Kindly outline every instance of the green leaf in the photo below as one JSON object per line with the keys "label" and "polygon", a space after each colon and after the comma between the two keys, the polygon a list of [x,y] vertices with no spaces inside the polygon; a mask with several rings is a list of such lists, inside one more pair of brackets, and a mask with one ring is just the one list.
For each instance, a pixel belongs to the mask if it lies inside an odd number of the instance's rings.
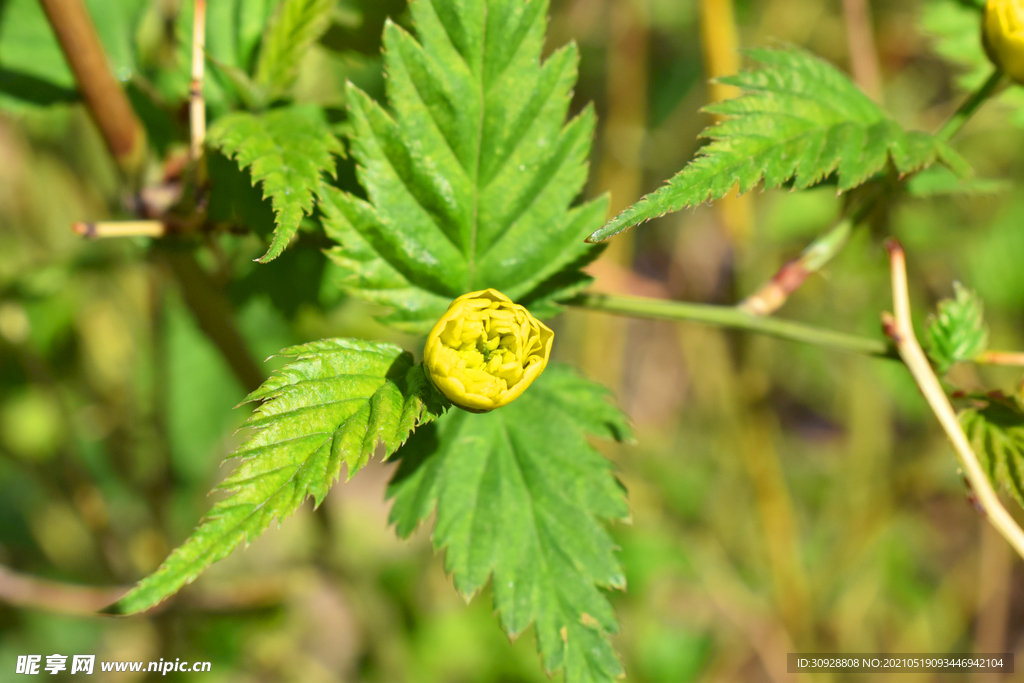
{"label": "green leaf", "polygon": [[886,168],[890,161],[901,176],[941,161],[963,176],[970,172],[967,163],[943,141],[922,132],[906,132],[835,67],[802,50],[750,50],[747,54],[765,67],[719,80],[742,89],[744,95],[706,107],[705,111],[726,117],[702,133],[711,140],[695,159],[663,187],[641,199],[588,238],[599,242],[642,222],[724,196],[736,186],[742,194],[763,181],[765,189],[776,188],[792,180],[794,189],[805,189],[835,174],[840,192],[855,188]]}
{"label": "green leaf", "polygon": [[453,574],[455,586],[467,598],[478,592],[491,577],[496,608],[502,628],[513,638],[534,623],[543,665],[550,673],[564,666],[567,683],[613,681],[622,671],[607,636],[618,629],[612,610],[600,587],[624,588],[625,579],[614,554],[615,546],[600,520],[624,519],[629,514],[622,487],[612,473],[610,464],[587,442],[587,434],[621,440],[630,438],[629,426],[621,413],[605,400],[607,392],[561,365],[551,365],[529,390],[508,406],[480,415],[454,410],[416,434],[399,453],[401,461],[387,494],[395,499],[390,518],[400,536],[407,536],[437,508],[433,542],[436,549],[446,549],[445,568]]}
{"label": "green leaf", "polygon": [[282,0],[266,29],[260,48],[255,74],[256,84],[268,91],[270,101],[286,93],[297,80],[299,62],[311,46],[328,28],[335,0]]}
{"label": "green leaf", "polygon": [[394,345],[346,339],[327,339],[284,350],[281,354],[292,359],[245,400],[263,402],[246,424],[255,431],[233,455],[243,459],[236,469],[218,488],[231,494],[215,504],[200,526],[158,569],[106,611],[127,615],[150,608],[196,578],[208,565],[227,556],[239,544],[249,545],[276,517],[279,521],[293,514],[309,496],[318,507],[345,465],[349,478],[367,462],[379,442],[383,444],[385,457],[393,453],[416,427],[437,418],[445,405],[411,355]]}
{"label": "green leaf", "polygon": [[925,340],[928,353],[940,374],[944,373],[955,363],[971,360],[986,350],[988,343],[988,330],[984,322],[983,305],[976,293],[954,281],[955,299],[945,299],[939,302],[936,316],[931,317],[925,335]]}
{"label": "green leaf", "polygon": [[347,290],[396,310],[384,320],[413,331],[427,331],[452,299],[468,291],[494,287],[516,301],[529,299],[550,313],[555,295],[541,296],[535,292],[564,271],[576,269],[590,248],[582,240],[605,219],[605,198],[570,208],[586,181],[588,157],[595,119],[591,108],[565,124],[576,73],[576,46],[562,47],[541,64],[547,0],[468,0],[454,4],[445,0],[415,0],[409,6],[420,42],[390,21],[385,27],[384,38],[389,112],[352,85],[347,94],[353,132],[351,145],[369,201],[337,191],[327,203],[325,229],[343,245],[332,254],[348,275],[343,283]]}
{"label": "green leaf", "polygon": [[296,231],[303,216],[312,212],[314,193],[320,186],[323,173],[334,174],[333,154],[341,154],[343,149],[339,140],[333,135],[317,109],[312,107],[286,107],[259,113],[237,112],[220,118],[211,126],[207,138],[209,144],[236,160],[241,168],[248,167],[254,180],[262,183],[265,197],[271,198],[277,224],[268,252],[258,260],[264,263],[277,257],[285,248]]}
{"label": "green leaf", "polygon": [[1017,401],[998,395],[986,397],[985,406],[963,409],[959,415],[961,424],[990,481],[997,487],[1001,485],[1015,498],[1020,505],[1024,506],[1024,413]]}

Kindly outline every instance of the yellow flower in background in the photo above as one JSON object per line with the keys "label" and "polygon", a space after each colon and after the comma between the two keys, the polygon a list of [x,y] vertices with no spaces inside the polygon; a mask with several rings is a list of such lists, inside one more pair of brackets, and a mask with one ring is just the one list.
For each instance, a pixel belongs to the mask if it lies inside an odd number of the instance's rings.
{"label": "yellow flower in background", "polygon": [[528,310],[493,288],[466,294],[455,299],[429,334],[424,351],[424,367],[436,387],[455,405],[473,412],[486,412],[505,405],[516,399],[541,373],[547,365],[554,335],[550,329],[531,315]]}
{"label": "yellow flower in background", "polygon": [[1024,83],[1024,0],[988,0],[985,9],[983,24],[983,42],[986,52],[993,63],[1015,80]]}

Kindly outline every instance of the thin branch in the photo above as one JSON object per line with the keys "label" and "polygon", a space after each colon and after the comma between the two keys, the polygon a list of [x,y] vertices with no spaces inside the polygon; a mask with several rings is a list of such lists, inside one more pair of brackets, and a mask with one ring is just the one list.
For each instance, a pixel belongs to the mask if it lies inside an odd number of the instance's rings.
{"label": "thin branch", "polygon": [[[994,529],[983,527],[980,540],[980,556],[978,596],[974,629],[974,651],[978,653],[990,653],[1003,651],[1006,646],[1011,604],[1011,591],[1014,586],[1012,554],[1011,550]],[[980,681],[985,679],[984,674],[976,674],[973,680]]]}
{"label": "thin branch", "polygon": [[872,25],[870,9],[867,0],[843,0],[843,7],[846,25],[851,67],[855,81],[868,96],[877,101],[882,100],[882,79]]}
{"label": "thin branch", "polygon": [[75,77],[88,109],[99,129],[112,155],[125,175],[134,180],[143,169],[147,147],[145,133],[131,106],[125,93],[111,72],[107,56],[82,0],[39,0],[52,27],[66,59]]}
{"label": "thin branch", "polygon": [[[809,643],[813,629],[813,599],[809,588],[810,584],[802,558],[800,533],[791,493],[776,444],[778,427],[773,423],[768,409],[753,396],[738,387],[735,395],[741,402],[730,411],[738,453],[745,469],[753,492],[753,506],[762,530],[761,537],[768,571],[773,585],[776,608],[789,635],[800,644]],[[732,376],[732,381],[739,383],[742,375],[738,372]]]}
{"label": "thin branch", "polygon": [[0,564],[0,601],[18,607],[34,608],[56,613],[74,615],[93,615],[99,610],[115,601],[128,591],[128,587],[110,587],[96,588],[69,584],[22,575]]}
{"label": "thin branch", "polygon": [[230,305],[226,297],[196,260],[192,252],[170,247],[154,250],[154,255],[168,267],[178,281],[185,301],[200,328],[218,349],[248,394],[255,391],[267,377],[253,358],[245,341],[235,324]]}
{"label": "thin branch", "polygon": [[[738,73],[741,67],[740,42],[733,0],[700,0],[700,33],[705,75],[709,80],[709,101],[719,102],[738,96],[740,92],[739,88],[719,82],[720,78]],[[714,205],[727,235],[734,246],[740,246],[747,241],[752,230],[753,221],[752,196],[740,195],[736,186]],[[722,120],[724,115],[714,115],[713,119]]]}
{"label": "thin branch", "polygon": [[739,309],[749,314],[757,316],[768,316],[775,312],[787,301],[789,296],[799,289],[810,275],[817,272],[835,256],[846,244],[855,224],[853,216],[843,218],[831,229],[808,245],[799,257],[787,263],[764,285],[737,305]]}
{"label": "thin branch", "polygon": [[1024,532],[1001,503],[978,460],[960,424],[956,414],[915,335],[911,317],[904,250],[897,240],[890,240],[887,245],[890,255],[892,286],[895,315],[883,313],[883,322],[886,333],[895,344],[899,353],[929,405],[941,424],[958,455],[969,483],[986,518],[1020,555],[1024,558]]}
{"label": "thin branch", "polygon": [[1004,73],[996,68],[986,81],[976,90],[968,98],[953,114],[936,135],[941,139],[948,141],[958,134],[965,124],[976,112],[985,101],[998,92],[1005,83]]}
{"label": "thin branch", "polygon": [[585,309],[638,317],[697,322],[757,332],[789,340],[813,344],[827,348],[885,358],[896,358],[894,349],[883,340],[857,336],[775,318],[754,316],[735,307],[599,294],[584,294],[563,303]]}
{"label": "thin branch", "polygon": [[71,228],[73,232],[82,237],[91,238],[132,237],[140,236],[156,238],[163,237],[167,231],[166,225],[160,220],[137,220],[131,221],[77,222],[72,224]]}
{"label": "thin branch", "polygon": [[[92,587],[44,579],[20,573],[0,564],[0,602],[16,607],[74,616],[98,616],[98,612],[118,600],[129,590],[130,586]],[[170,609],[174,605],[182,604],[193,610],[197,609],[209,612],[218,612],[257,608],[281,604],[289,594],[289,586],[294,586],[299,577],[296,571],[255,577],[237,577],[226,583],[208,583],[203,587],[195,587],[173,596],[142,614],[151,615]]]}
{"label": "thin branch", "polygon": [[[605,153],[596,171],[597,185],[610,195],[609,212],[619,212],[641,196],[643,177],[643,154],[646,138],[650,92],[648,88],[650,25],[647,3],[616,0],[602,0],[590,3],[600,7],[599,12],[603,17],[607,43],[605,115],[602,135]],[[580,362],[596,380],[616,391],[621,388],[627,336],[625,322],[594,317],[585,321],[584,342],[580,349]],[[634,261],[635,239],[630,236],[612,243],[598,261],[603,264],[629,269]]]}
{"label": "thin branch", "polygon": [[740,69],[739,37],[735,19],[733,0],[700,0],[700,25],[702,49],[705,62],[705,73],[711,81],[709,85],[711,101],[718,102],[733,98],[740,94],[737,87],[717,82],[715,79],[736,74]]}
{"label": "thin branch", "polygon": [[205,103],[203,91],[205,59],[205,42],[206,0],[194,0],[194,14],[192,56],[192,64],[190,88],[190,156],[193,161],[199,160],[202,156],[206,130]]}
{"label": "thin branch", "polygon": [[716,610],[730,622],[738,632],[744,635],[771,679],[776,683],[793,683],[797,678],[785,670],[784,658],[780,658],[777,653],[798,651],[796,645],[782,623],[774,619],[761,597],[751,591],[748,584],[739,576],[726,551],[718,540],[708,539],[701,543],[700,552],[694,554],[702,587]]}
{"label": "thin branch", "polygon": [[972,362],[979,364],[1012,366],[1024,366],[1024,352],[1015,352],[995,351],[984,351],[972,360]]}

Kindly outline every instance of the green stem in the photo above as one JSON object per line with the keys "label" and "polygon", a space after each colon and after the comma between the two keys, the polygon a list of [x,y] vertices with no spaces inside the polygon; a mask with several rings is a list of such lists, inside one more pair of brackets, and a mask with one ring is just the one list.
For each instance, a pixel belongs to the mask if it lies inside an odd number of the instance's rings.
{"label": "green stem", "polygon": [[803,250],[799,259],[803,267],[810,273],[817,272],[833,258],[846,244],[857,221],[856,216],[846,216],[827,232],[817,238]]}
{"label": "green stem", "polygon": [[822,268],[845,246],[854,228],[866,219],[885,192],[884,188],[874,187],[867,196],[863,196],[846,215],[841,218],[830,230],[817,238],[803,250],[798,260],[809,273],[817,272]]}
{"label": "green stem", "polygon": [[995,93],[1001,84],[1004,75],[1001,70],[995,69],[985,82],[976,90],[970,96],[951,117],[935,136],[947,142],[951,140],[963,127],[968,120],[973,116],[983,103]]}
{"label": "green stem", "polygon": [[880,339],[857,336],[775,318],[755,316],[735,307],[680,302],[645,298],[594,294],[585,294],[564,302],[568,305],[584,309],[631,316],[679,321],[689,321],[758,332],[785,339],[812,344],[827,348],[883,358],[898,358],[893,346]]}

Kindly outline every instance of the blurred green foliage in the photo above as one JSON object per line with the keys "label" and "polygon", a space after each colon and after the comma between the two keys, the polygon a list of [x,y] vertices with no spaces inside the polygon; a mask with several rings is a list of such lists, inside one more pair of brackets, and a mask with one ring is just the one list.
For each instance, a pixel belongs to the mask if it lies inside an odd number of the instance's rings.
{"label": "blurred green foliage", "polygon": [[[556,321],[556,354],[609,384],[636,425],[638,446],[599,446],[614,460],[631,499],[632,522],[612,527],[629,590],[609,595],[621,623],[615,642],[632,682],[765,681],[781,678],[787,651],[1024,652],[1020,566],[970,506],[953,455],[902,366],[687,324],[608,320],[573,310]],[[174,248],[145,238],[85,242],[67,230],[72,222],[128,217],[114,167],[77,97],[73,81],[35,0],[0,1],[0,563],[20,573],[75,585],[127,585],[153,570],[209,507],[208,491],[224,476],[220,461],[238,445],[245,387],[199,321],[168,255]],[[388,526],[384,490],[393,468],[374,463],[331,494],[318,513],[305,508],[284,527],[218,565],[160,612],[117,621],[0,604],[0,677],[11,675],[18,654],[96,653],[100,660],[210,659],[209,681],[542,681],[532,632],[510,645],[493,618],[489,591],[464,606],[423,531],[402,542]],[[547,50],[573,39],[579,44],[581,76],[570,111],[594,101],[599,130],[586,197],[597,197],[624,171],[642,192],[654,190],[693,157],[709,117],[695,112],[707,102],[696,1],[638,1],[623,41],[616,0],[554,1]],[[812,278],[788,303],[785,316],[876,335],[879,311],[890,306],[887,261],[878,238],[895,233],[909,250],[915,310],[920,323],[958,279],[985,301],[992,348],[1024,349],[1024,235],[1018,191],[908,199],[882,209],[821,277]],[[320,252],[330,244],[313,222],[300,225],[300,239],[271,264],[255,264],[273,227],[271,204],[234,163],[213,155],[211,216],[226,227],[195,244],[194,255],[228,306],[247,349],[258,361],[288,345],[334,335],[387,340],[414,350],[420,342],[375,323],[379,310],[341,294],[338,270]],[[754,196],[751,238],[730,243],[715,208],[701,207],[657,220],[595,274],[609,288],[730,304],[759,285],[829,223],[841,202],[826,188],[803,193],[771,192]],[[894,0],[872,5],[887,110],[907,129],[935,131],[964,96],[963,66],[977,66],[973,11],[957,0]],[[186,142],[191,1],[88,1],[117,75],[124,81],[158,153],[171,155]],[[379,41],[385,16],[408,25],[402,1],[338,0],[324,34],[303,53],[291,94],[296,102],[321,106],[334,129],[345,128],[346,78],[376,98],[383,90]],[[846,69],[851,61],[840,4],[802,0],[746,0],[736,4],[744,46],[792,42]],[[239,100],[229,67],[251,70],[259,37],[275,2],[209,2],[207,103],[213,119]],[[1019,88],[982,109],[953,145],[986,177],[1024,183]],[[956,366],[949,377],[961,387],[1013,389],[1020,373],[1004,368]],[[338,186],[358,193],[352,160],[338,158]],[[642,79],[616,79],[609,74],[639,53]],[[623,120],[622,102],[643,104]],[[623,207],[640,196],[612,197]]]}

